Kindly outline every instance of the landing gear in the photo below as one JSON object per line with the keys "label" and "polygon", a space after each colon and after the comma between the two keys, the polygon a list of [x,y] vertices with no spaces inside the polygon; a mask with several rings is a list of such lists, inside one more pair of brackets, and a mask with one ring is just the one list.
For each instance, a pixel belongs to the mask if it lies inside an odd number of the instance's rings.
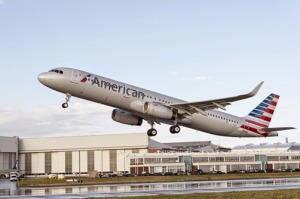
{"label": "landing gear", "polygon": [[70,101],[71,95],[70,93],[66,93],[66,99],[65,97],[66,102],[62,104],[62,108],[68,108],[68,102]]}
{"label": "landing gear", "polygon": [[172,126],[170,127],[170,131],[172,134],[176,134],[180,132],[180,127],[177,125]]}
{"label": "landing gear", "polygon": [[147,131],[147,135],[150,137],[158,135],[157,134],[157,130],[153,128],[152,128]]}
{"label": "landing gear", "polygon": [[176,112],[175,114],[174,125],[170,127],[170,131],[172,134],[176,134],[180,132],[180,128],[178,124],[178,113]]}
{"label": "landing gear", "polygon": [[150,128],[147,132],[147,135],[150,137],[156,136],[157,134],[157,130],[153,128],[154,124],[154,121],[152,120],[148,120],[148,122],[151,126],[151,130]]}

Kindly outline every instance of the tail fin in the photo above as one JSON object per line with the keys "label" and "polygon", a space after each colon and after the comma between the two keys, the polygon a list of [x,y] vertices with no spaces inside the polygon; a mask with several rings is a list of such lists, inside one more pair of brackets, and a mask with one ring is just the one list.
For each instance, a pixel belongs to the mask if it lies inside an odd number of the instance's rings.
{"label": "tail fin", "polygon": [[259,134],[263,136],[268,136],[269,132],[264,131],[264,132],[259,131],[262,129],[268,129],[270,123],[276,107],[280,96],[275,94],[271,94],[264,100],[254,109],[245,117],[245,124],[242,125],[241,128],[251,131],[256,134]]}
{"label": "tail fin", "polygon": [[280,97],[280,96],[275,94],[271,94],[263,101],[253,110],[245,117],[247,122],[248,122],[255,125],[261,127],[266,128],[268,127],[270,123],[279,99]]}

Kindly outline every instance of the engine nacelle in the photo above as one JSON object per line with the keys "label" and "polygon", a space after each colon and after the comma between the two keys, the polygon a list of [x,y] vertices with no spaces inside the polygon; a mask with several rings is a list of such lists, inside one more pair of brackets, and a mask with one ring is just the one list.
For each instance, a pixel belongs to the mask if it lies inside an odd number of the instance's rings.
{"label": "engine nacelle", "polygon": [[130,107],[134,110],[140,113],[147,114],[145,115],[156,117],[162,119],[172,119],[174,118],[174,114],[172,110],[169,108],[160,104],[160,103],[151,102],[147,102],[135,101],[131,103]]}
{"label": "engine nacelle", "polygon": [[143,120],[142,118],[132,114],[123,110],[118,109],[114,109],[112,112],[112,119],[117,122],[124,124],[131,125],[141,126],[143,122]]}

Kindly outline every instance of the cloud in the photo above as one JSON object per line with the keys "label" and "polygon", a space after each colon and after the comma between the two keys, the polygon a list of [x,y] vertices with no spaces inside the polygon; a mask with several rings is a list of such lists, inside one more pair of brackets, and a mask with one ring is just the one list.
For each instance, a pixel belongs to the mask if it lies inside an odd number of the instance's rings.
{"label": "cloud", "polygon": [[99,132],[112,133],[111,128],[115,131],[119,129],[117,124],[111,120],[110,114],[113,108],[93,103],[89,104],[76,103],[74,104],[70,104],[68,109],[63,109],[58,106],[53,106],[41,107],[28,111],[20,108],[6,107],[0,107],[0,136],[36,137],[49,136],[75,135],[79,135],[99,133]]}

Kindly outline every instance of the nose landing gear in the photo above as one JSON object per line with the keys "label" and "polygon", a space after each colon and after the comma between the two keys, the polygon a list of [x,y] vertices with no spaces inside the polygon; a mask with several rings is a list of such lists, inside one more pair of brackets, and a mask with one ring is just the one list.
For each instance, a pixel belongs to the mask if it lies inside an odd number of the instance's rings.
{"label": "nose landing gear", "polygon": [[66,102],[62,104],[62,108],[68,108],[68,102],[69,102],[72,95],[69,93],[64,94],[66,95],[66,99],[65,97]]}

